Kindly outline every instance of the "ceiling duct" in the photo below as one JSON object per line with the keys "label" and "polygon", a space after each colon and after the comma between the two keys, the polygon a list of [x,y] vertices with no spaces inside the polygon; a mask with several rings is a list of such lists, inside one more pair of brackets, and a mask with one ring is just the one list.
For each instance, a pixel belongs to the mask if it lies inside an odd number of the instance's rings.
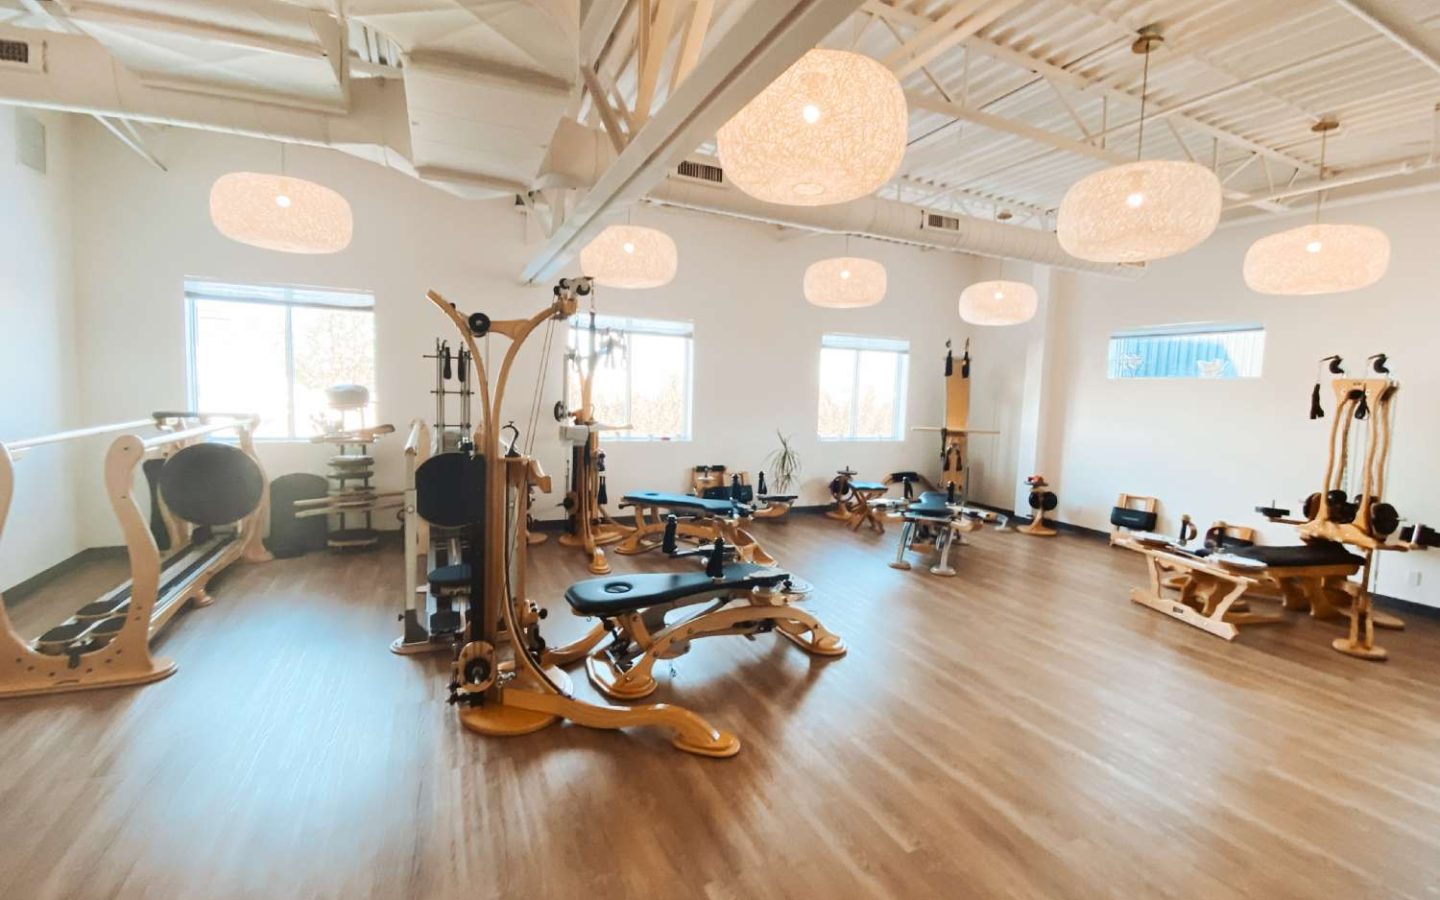
{"label": "ceiling duct", "polygon": [[649,201],[662,205],[824,233],[847,234],[935,249],[1012,259],[1121,278],[1138,278],[1145,270],[1142,266],[1095,263],[1076,258],[1063,251],[1054,233],[968,217],[934,213],[916,206],[872,196],[842,204],[816,207],[783,206],[762,202],[730,187],[672,176],[648,194]]}

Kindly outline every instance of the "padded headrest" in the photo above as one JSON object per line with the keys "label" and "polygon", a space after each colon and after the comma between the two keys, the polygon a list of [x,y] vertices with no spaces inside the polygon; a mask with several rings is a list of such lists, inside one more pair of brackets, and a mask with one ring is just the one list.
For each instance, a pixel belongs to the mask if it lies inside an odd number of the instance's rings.
{"label": "padded headrest", "polygon": [[415,471],[416,512],[430,524],[445,527],[461,527],[482,521],[485,513],[485,461],[483,457],[473,457],[466,453],[448,452],[435,455],[423,462]]}
{"label": "padded headrest", "polygon": [[175,516],[193,525],[214,526],[233,524],[251,514],[259,505],[264,489],[263,476],[257,463],[238,448],[228,444],[210,442],[184,447],[166,460],[159,474],[159,492],[166,505]]}

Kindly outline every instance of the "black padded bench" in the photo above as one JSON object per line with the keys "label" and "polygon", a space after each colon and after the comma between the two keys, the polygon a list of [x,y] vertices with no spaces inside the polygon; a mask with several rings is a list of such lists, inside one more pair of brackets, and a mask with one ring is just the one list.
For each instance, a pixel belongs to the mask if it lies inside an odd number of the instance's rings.
{"label": "black padded bench", "polygon": [[692,495],[670,492],[643,491],[625,494],[622,505],[639,506],[652,506],[705,514],[710,516],[727,517],[746,508],[742,504],[738,504],[728,499],[709,499]]}
{"label": "black padded bench", "polygon": [[1310,543],[1292,546],[1262,546],[1232,547],[1227,550],[1231,555],[1259,561],[1272,568],[1305,568],[1339,566],[1352,566],[1358,568],[1364,564],[1364,560],[1346,549],[1342,544],[1330,541],[1316,541]]}
{"label": "black padded bench", "polygon": [[790,574],[759,565],[739,563],[725,566],[723,578],[713,579],[701,572],[687,573],[658,573],[636,574],[584,580],[571,585],[565,592],[565,598],[575,612],[580,615],[605,617],[671,603],[695,595],[760,586],[776,586],[789,578]]}

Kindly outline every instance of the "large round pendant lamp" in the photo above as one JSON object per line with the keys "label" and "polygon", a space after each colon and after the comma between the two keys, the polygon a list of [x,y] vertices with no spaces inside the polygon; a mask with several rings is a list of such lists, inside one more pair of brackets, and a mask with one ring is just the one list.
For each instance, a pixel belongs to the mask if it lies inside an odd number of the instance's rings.
{"label": "large round pendant lamp", "polygon": [[1278,295],[1313,295],[1352,291],[1374,284],[1386,273],[1390,256],[1390,242],[1384,231],[1368,226],[1316,223],[1270,235],[1257,240],[1246,253],[1243,270],[1246,284],[1259,293]]}
{"label": "large round pendant lamp", "polygon": [[1096,262],[1131,263],[1160,259],[1189,250],[1210,236],[1218,224],[1222,208],[1222,190],[1218,178],[1209,169],[1190,161],[1150,160],[1141,159],[1150,50],[1164,39],[1152,28],[1146,28],[1132,46],[1132,51],[1145,56],[1136,162],[1119,165],[1085,177],[1071,187],[1062,201],[1057,218],[1057,236],[1062,248],[1075,257]]}
{"label": "large round pendant lamp", "polygon": [[582,272],[600,285],[613,288],[644,289],[662,286],[674,279],[678,266],[678,252],[674,240],[658,229],[628,225],[610,225],[587,245],[580,254]]}
{"label": "large round pendant lamp", "polygon": [[[1247,286],[1260,293],[1278,295],[1310,295],[1338,293],[1361,289],[1377,282],[1387,272],[1390,256],[1390,243],[1386,233],[1373,227],[1347,224],[1323,224],[1319,221],[1325,196],[1317,191],[1315,222],[1264,237],[1255,242],[1246,253],[1243,272]],[[1334,118],[1326,118],[1311,128],[1321,135],[1320,176],[1322,183],[1325,175],[1326,135],[1339,126]]]}
{"label": "large round pendant lamp", "polygon": [[1038,296],[1034,287],[1026,283],[1003,280],[993,280],[974,283],[964,289],[960,296],[958,305],[960,317],[967,323],[984,326],[1000,326],[1020,324],[1033,318],[1038,306]]}
{"label": "large round pendant lamp", "polygon": [[869,259],[845,256],[820,260],[810,265],[804,274],[803,289],[806,300],[813,305],[828,308],[859,308],[878,304],[884,298],[887,288],[887,271],[880,262]]}
{"label": "large round pendant lamp", "polygon": [[323,254],[341,251],[350,244],[353,234],[353,213],[347,200],[334,190],[314,182],[282,175],[251,172],[233,172],[222,176],[213,183],[210,195],[210,212],[213,223],[220,232],[235,241],[264,249],[301,254]]}
{"label": "large round pendant lamp", "polygon": [[904,156],[908,133],[908,109],[902,88],[889,69],[869,57],[847,51],[815,49],[808,52],[717,131],[717,149],[727,178],[746,193],[760,200],[784,205],[811,206],[841,203],[870,194],[893,176]]}

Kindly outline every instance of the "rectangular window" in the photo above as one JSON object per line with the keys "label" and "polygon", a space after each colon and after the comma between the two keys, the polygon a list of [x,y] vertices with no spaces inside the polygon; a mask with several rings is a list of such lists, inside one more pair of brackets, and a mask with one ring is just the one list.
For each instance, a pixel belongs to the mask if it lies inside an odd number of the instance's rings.
{"label": "rectangular window", "polygon": [[[693,356],[693,327],[692,323],[596,315],[592,342],[590,314],[574,315],[569,324],[568,349],[584,361],[594,352],[601,352],[593,385],[592,401],[595,420],[605,425],[628,426],[626,430],[606,432],[604,440],[653,440],[690,441]],[[574,365],[567,365],[566,406],[577,411],[581,404],[579,375]],[[608,354],[602,353],[606,346],[612,348]]]}
{"label": "rectangular window", "polygon": [[1227,324],[1201,323],[1153,327],[1117,332],[1110,337],[1108,356],[1108,378],[1113,379],[1158,378],[1193,378],[1216,379],[1257,378],[1261,376],[1266,332],[1262,325],[1250,323]]}
{"label": "rectangular window", "polygon": [[908,375],[908,341],[845,335],[823,335],[821,348],[818,435],[823,440],[903,440],[905,403]]}
{"label": "rectangular window", "polygon": [[[375,423],[375,359],[374,298],[369,293],[276,286],[239,285],[187,279],[185,283],[189,340],[189,393],[191,406],[202,411],[255,412],[261,416],[257,437],[276,439],[302,439],[324,432],[330,412],[324,392],[329,386],[343,383],[364,385],[370,392],[371,404],[364,412],[366,424]],[[346,424],[359,425],[353,413]]]}

